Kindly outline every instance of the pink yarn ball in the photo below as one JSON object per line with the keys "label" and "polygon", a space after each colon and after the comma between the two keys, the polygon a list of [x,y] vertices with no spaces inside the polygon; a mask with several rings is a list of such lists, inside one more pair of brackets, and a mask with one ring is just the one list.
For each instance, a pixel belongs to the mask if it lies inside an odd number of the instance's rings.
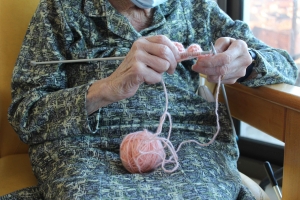
{"label": "pink yarn ball", "polygon": [[129,172],[134,173],[144,173],[152,171],[160,165],[165,157],[165,152],[162,144],[158,137],[145,129],[144,131],[137,132],[128,134],[123,140],[120,147],[120,157],[123,165]]}

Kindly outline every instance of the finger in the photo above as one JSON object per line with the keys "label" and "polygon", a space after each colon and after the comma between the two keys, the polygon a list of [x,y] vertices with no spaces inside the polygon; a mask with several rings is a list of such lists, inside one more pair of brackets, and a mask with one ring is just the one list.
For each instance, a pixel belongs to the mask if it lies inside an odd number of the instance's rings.
{"label": "finger", "polygon": [[[215,70],[217,72],[207,75],[212,77],[211,80],[213,81],[217,80],[219,76],[222,76],[224,80],[225,79],[237,79],[241,77],[245,76],[246,72],[247,65],[240,64],[242,63],[244,59],[237,59],[227,65],[224,65],[220,67],[216,67]],[[210,72],[209,69],[206,71]]]}
{"label": "finger", "polygon": [[163,74],[152,70],[145,70],[144,73],[144,82],[148,84],[154,84],[158,83],[162,81],[162,78]]}
{"label": "finger", "polygon": [[133,76],[133,78],[137,77],[137,83],[140,84],[144,82],[150,84],[154,84],[160,82],[162,79],[162,71],[161,73],[146,65],[145,64],[144,62],[138,62],[130,69],[134,71]]}
{"label": "finger", "polygon": [[145,68],[150,68],[158,73],[162,73],[168,71],[170,68],[170,63],[166,60],[157,56],[151,54],[145,50],[142,49],[141,51],[140,49],[136,51],[130,51],[127,55],[123,62],[129,64],[126,64],[127,68],[130,66],[134,68],[137,67],[139,70],[140,66],[143,66]]}
{"label": "finger", "polygon": [[232,59],[235,60],[240,57],[245,57],[245,54],[248,57],[250,57],[248,51],[248,46],[245,41],[239,40],[231,40],[230,46],[228,47],[226,51],[223,52],[224,54],[231,55]]}
{"label": "finger", "polygon": [[192,70],[209,76],[219,76],[228,73],[229,69],[229,64],[231,59],[230,55],[229,57],[225,54],[221,53],[223,54],[218,54],[213,56],[209,56],[198,59],[196,63],[192,66]]}
{"label": "finger", "polygon": [[224,37],[217,39],[214,46],[215,46],[216,50],[218,53],[222,53],[222,52],[226,51],[231,44],[232,43],[236,40],[236,39],[228,37]]}
{"label": "finger", "polygon": [[145,64],[144,61],[140,61],[136,59],[133,57],[129,58],[127,58],[124,61],[110,77],[112,81],[113,82],[117,82],[116,86],[117,85],[121,85],[123,88],[123,85],[127,85],[131,87],[134,87],[141,84],[145,82],[151,84],[157,83],[161,81],[162,75],[164,73],[160,73]]}
{"label": "finger", "polygon": [[156,56],[149,54],[141,54],[140,57],[140,61],[141,59],[145,66],[149,68],[150,68],[158,73],[162,73],[167,71],[167,73],[169,69],[170,71],[170,63],[166,60]]}
{"label": "finger", "polygon": [[243,41],[239,40],[232,40],[231,44],[230,45],[227,49],[226,51],[210,57],[206,57],[199,59],[196,63],[192,68],[195,71],[208,75],[216,76],[225,75],[229,73],[237,71],[236,67],[237,68],[241,67],[246,68],[251,62],[251,58],[248,52],[247,44]]}
{"label": "finger", "polygon": [[162,36],[154,36],[152,37],[146,38],[149,42],[150,43],[145,46],[145,50],[150,54],[154,55],[158,57],[166,60],[170,63],[169,68],[167,71],[168,73],[173,74],[177,65],[177,60],[180,58],[179,51],[172,41],[167,38],[168,37]]}
{"label": "finger", "polygon": [[179,51],[178,49],[175,45],[170,39],[163,35],[156,35],[158,36],[146,37],[146,38],[149,42],[165,45],[170,49],[172,53],[176,60],[181,58],[180,57]]}

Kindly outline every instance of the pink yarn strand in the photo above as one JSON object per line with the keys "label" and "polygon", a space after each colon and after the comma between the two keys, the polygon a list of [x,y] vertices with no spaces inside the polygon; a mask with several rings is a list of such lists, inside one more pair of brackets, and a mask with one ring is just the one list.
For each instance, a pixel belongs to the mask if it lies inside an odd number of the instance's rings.
{"label": "pink yarn strand", "polygon": [[[182,146],[183,145],[187,143],[195,143],[200,146],[208,146],[214,142],[220,130],[219,118],[218,111],[218,99],[221,82],[221,76],[219,76],[217,88],[215,104],[215,109],[216,119],[217,129],[212,139],[208,142],[203,144],[204,143],[199,143],[198,141],[194,140],[189,140],[181,142],[176,151],[169,139],[170,132],[167,139],[164,139],[160,138],[163,142],[168,148],[171,154],[170,158],[166,161],[167,160],[163,159],[161,166],[162,164],[162,169],[166,172],[170,173],[175,171],[178,169],[179,165],[177,152],[179,151]],[[175,165],[173,169],[167,170],[164,165],[168,163],[175,163]],[[164,82],[162,81],[163,87],[166,94],[166,88]],[[162,127],[163,120],[162,122],[161,120],[160,126]],[[171,120],[170,122],[170,128],[172,127]],[[168,105],[166,102],[166,106]],[[171,160],[174,159],[173,161]]]}
{"label": "pink yarn strand", "polygon": [[218,99],[219,93],[221,82],[221,76],[219,76],[218,81],[217,89],[216,93],[215,102],[215,111],[216,119],[217,129],[213,137],[209,142],[205,143],[200,143],[197,141],[193,140],[189,140],[181,142],[176,151],[177,152],[179,151],[182,145],[188,143],[192,143],[192,142],[197,144],[201,146],[208,146],[214,142],[220,130],[219,118],[218,109]]}
{"label": "pink yarn strand", "polygon": [[165,120],[166,116],[167,116],[169,120],[170,126],[167,138],[168,139],[170,138],[172,127],[172,121],[170,113],[168,111],[168,95],[166,87],[163,78],[161,82],[162,84],[165,96],[165,102],[166,100],[165,106],[165,110],[162,116],[161,116],[157,131],[156,131],[155,135],[159,135],[161,133],[163,124]]}

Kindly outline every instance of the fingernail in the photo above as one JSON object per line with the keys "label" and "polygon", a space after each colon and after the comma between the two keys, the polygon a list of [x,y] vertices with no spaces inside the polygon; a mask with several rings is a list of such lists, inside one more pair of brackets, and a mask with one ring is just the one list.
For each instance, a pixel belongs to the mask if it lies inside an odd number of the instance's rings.
{"label": "fingernail", "polygon": [[195,64],[193,65],[192,65],[191,69],[194,71]]}

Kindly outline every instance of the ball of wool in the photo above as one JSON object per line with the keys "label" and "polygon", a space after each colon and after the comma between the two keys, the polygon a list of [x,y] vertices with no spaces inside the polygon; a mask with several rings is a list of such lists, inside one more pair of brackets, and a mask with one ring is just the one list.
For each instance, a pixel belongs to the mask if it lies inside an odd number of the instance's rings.
{"label": "ball of wool", "polygon": [[141,131],[128,134],[123,140],[120,147],[120,156],[123,166],[131,173],[144,173],[149,172],[154,170],[161,164],[165,157],[165,152],[162,143],[158,137],[152,133],[146,130]]}

